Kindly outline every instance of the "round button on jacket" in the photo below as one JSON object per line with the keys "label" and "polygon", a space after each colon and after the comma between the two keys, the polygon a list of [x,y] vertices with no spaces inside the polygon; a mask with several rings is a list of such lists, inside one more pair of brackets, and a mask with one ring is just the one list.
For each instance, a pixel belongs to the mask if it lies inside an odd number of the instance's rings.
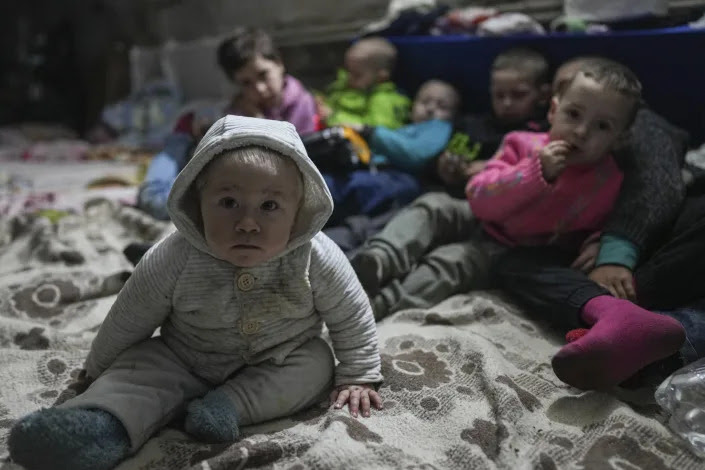
{"label": "round button on jacket", "polygon": [[259,329],[259,323],[256,321],[252,320],[243,323],[241,329],[243,333],[243,334],[250,335],[255,334]]}
{"label": "round button on jacket", "polygon": [[244,273],[237,277],[236,285],[238,289],[242,291],[249,291],[253,289],[255,285],[255,279],[253,275],[249,273]]}

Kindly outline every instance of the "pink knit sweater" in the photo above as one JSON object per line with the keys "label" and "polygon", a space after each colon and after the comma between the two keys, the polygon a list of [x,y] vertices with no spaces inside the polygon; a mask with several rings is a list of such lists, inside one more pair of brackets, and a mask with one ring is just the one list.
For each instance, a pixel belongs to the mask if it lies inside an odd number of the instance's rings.
{"label": "pink knit sweater", "polygon": [[481,220],[486,231],[500,242],[509,246],[557,244],[576,247],[588,236],[602,228],[617,198],[622,180],[622,175],[613,158],[609,155],[592,166],[568,166],[553,183],[545,182],[542,173],[539,152],[549,141],[549,133],[513,132],[507,134],[500,149],[487,165],[486,169],[469,181],[465,191],[474,215]]}

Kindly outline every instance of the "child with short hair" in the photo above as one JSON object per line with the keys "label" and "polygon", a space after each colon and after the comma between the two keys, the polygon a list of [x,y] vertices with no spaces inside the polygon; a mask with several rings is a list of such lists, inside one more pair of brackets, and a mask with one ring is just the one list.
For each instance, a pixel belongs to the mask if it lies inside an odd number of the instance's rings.
{"label": "child with short hair", "polygon": [[[297,79],[287,74],[279,52],[268,34],[260,29],[242,26],[231,36],[221,42],[217,50],[217,61],[227,78],[238,86],[239,92],[232,100],[224,113],[292,122],[300,134],[312,133],[316,128],[317,112],[314,98]],[[158,219],[168,220],[166,203],[170,188],[179,171],[184,167],[194,146],[202,136],[204,130],[213,122],[200,122],[198,112],[189,112],[180,118],[175,127],[173,134],[168,137],[163,151],[154,157],[138,193],[138,207]]]}
{"label": "child with short hair", "polygon": [[487,114],[464,115],[455,123],[455,131],[447,150],[439,158],[437,164],[437,174],[452,194],[462,197],[466,181],[483,169],[487,160],[492,156],[499,146],[506,133],[518,130],[542,131],[548,128],[545,118],[547,104],[550,97],[550,65],[544,56],[535,50],[519,46],[502,52],[493,61],[490,71],[490,92],[492,111]]}
{"label": "child with short hair", "polygon": [[303,135],[314,131],[316,126],[316,107],[314,98],[297,79],[286,73],[281,56],[269,35],[262,30],[251,28],[242,28],[220,44],[217,51],[218,63],[224,72],[239,88],[239,94],[235,96],[231,105],[232,114],[291,122],[298,132]]}
{"label": "child with short hair", "polygon": [[[185,431],[198,439],[211,442],[230,442],[238,439],[241,427],[292,414],[329,396],[336,409],[348,402],[351,414],[369,416],[371,406],[382,409],[382,400],[373,387],[382,380],[376,330],[369,302],[343,253],[320,231],[332,210],[332,201],[321,175],[309,160],[294,126],[288,123],[227,115],[210,128],[172,187],[168,208],[177,231],[150,249],[124,286],[94,341],[85,364],[85,377],[92,383],[84,393],[52,409],[42,409],[20,420],[10,431],[9,448],[12,459],[29,470],[53,468],[107,470],[138,449],[157,431],[186,409]],[[323,324],[327,325],[338,365],[327,343],[320,337]],[[159,326],[160,336],[150,337]]]}
{"label": "child with short hair", "polygon": [[344,70],[339,71],[337,80],[330,85],[323,100],[322,113],[324,120],[328,126],[351,124],[382,126],[393,129],[400,127],[407,122],[410,103],[409,99],[398,92],[396,86],[391,80],[397,57],[397,51],[392,43],[381,37],[367,37],[359,40],[352,44],[345,53]]}
{"label": "child with short hair", "polygon": [[[571,342],[559,351],[553,359],[554,370],[561,380],[582,389],[605,388],[619,384],[647,365],[678,351],[683,361],[691,361],[703,354],[700,314],[687,309],[665,313],[673,318],[658,315],[642,308],[674,309],[698,297],[697,287],[684,280],[702,268],[691,260],[699,252],[697,239],[703,224],[692,223],[703,210],[693,198],[679,217],[668,242],[654,251],[650,244],[663,225],[672,221],[674,204],[677,210],[682,183],[678,170],[678,156],[682,155],[685,137],[653,112],[641,107],[630,140],[638,139],[637,144],[619,152],[632,173],[629,184],[623,186],[625,201],[611,215],[601,234],[584,244],[578,257],[574,251],[550,247],[516,248],[504,254],[496,264],[496,279],[499,285],[533,312],[542,312],[555,325],[568,332],[566,339]],[[614,63],[601,57],[580,57],[566,62],[556,73],[555,86],[560,89],[572,81],[579,69]],[[687,341],[683,345],[683,325],[688,326]],[[645,250],[646,262],[637,264]],[[654,279],[659,279],[659,289],[654,289]],[[623,299],[635,300],[638,306]]]}

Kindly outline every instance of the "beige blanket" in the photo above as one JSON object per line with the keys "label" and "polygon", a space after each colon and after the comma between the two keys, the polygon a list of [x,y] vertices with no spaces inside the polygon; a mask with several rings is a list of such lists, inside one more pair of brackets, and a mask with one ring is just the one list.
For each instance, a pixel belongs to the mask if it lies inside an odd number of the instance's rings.
{"label": "beige blanket", "polygon": [[[385,409],[366,419],[353,419],[344,411],[330,411],[323,405],[293,417],[245,429],[244,439],[231,445],[200,445],[176,427],[163,430],[119,469],[189,469],[216,470],[253,468],[300,469],[496,469],[695,469],[704,467],[663,424],[666,417],[653,402],[653,389],[608,393],[580,392],[557,381],[548,361],[562,341],[495,294],[483,292],[451,298],[432,309],[403,311],[379,324],[383,361]],[[53,222],[28,215],[0,222],[0,470],[20,468],[7,461],[6,443],[8,430],[19,416],[72,396],[66,388],[78,371],[91,340],[131,267],[120,252],[129,241],[155,238],[166,226],[107,201],[93,201],[81,215],[70,215]]]}

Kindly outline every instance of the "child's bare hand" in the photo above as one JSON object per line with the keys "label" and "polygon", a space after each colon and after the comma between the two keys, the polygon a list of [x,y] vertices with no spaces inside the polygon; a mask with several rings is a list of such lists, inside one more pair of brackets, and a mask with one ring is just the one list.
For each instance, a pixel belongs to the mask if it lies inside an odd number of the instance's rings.
{"label": "child's bare hand", "polygon": [[460,156],[448,152],[444,152],[439,157],[437,161],[437,172],[440,178],[446,185],[453,186],[467,181],[467,177],[465,173],[467,166],[462,160]]}
{"label": "child's bare hand", "polygon": [[464,172],[465,176],[469,179],[473,177],[477,174],[483,171],[487,165],[488,162],[483,160],[477,160],[470,163],[469,165],[465,166]]}
{"label": "child's bare hand", "polygon": [[350,414],[355,418],[360,410],[363,417],[370,417],[370,412],[371,404],[380,411],[383,408],[381,396],[375,391],[373,386],[368,384],[352,384],[348,385],[341,385],[331,392],[330,399],[330,404],[337,409],[342,408],[348,402]]}
{"label": "child's bare hand", "polygon": [[581,251],[577,258],[573,262],[570,267],[581,271],[587,274],[593,270],[600,248],[600,241],[596,241],[586,245]]}
{"label": "child's bare hand", "polygon": [[567,160],[566,156],[569,152],[570,146],[567,142],[560,140],[556,140],[548,143],[539,153],[539,157],[542,169],[543,178],[548,182],[553,182],[562,173],[566,166]]}
{"label": "child's bare hand", "polygon": [[634,286],[632,272],[625,267],[617,265],[602,265],[592,270],[588,276],[591,280],[609,290],[611,294],[617,298],[634,301],[636,300],[636,292]]}

